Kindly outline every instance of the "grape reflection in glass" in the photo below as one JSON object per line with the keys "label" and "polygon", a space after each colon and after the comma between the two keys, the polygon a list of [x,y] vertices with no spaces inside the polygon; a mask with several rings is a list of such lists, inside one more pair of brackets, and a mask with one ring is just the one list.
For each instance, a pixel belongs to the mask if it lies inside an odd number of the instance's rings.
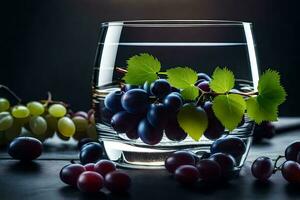
{"label": "grape reflection in glass", "polygon": [[[251,23],[246,22],[228,21],[215,21],[211,20],[205,21],[196,20],[190,21],[183,20],[169,21],[162,20],[156,21],[145,20],[143,21],[130,21],[108,22],[101,24],[98,44],[96,52],[92,87],[93,93],[93,105],[96,112],[96,126],[100,142],[103,143],[106,153],[109,159],[114,161],[120,166],[132,168],[158,168],[163,167],[165,158],[172,152],[180,150],[188,150],[193,152],[200,156],[204,153],[210,151],[210,147],[213,141],[203,136],[197,142],[188,136],[183,140],[179,142],[170,140],[164,135],[162,139],[158,144],[152,145],[147,145],[139,139],[129,139],[125,133],[118,133],[114,130],[109,122],[112,116],[105,111],[104,101],[105,97],[112,91],[120,91],[124,74],[120,73],[120,69],[126,69],[127,64],[126,61],[131,57],[143,53],[148,53],[158,58],[162,65],[161,71],[180,66],[189,66],[199,73],[202,72],[211,75],[216,67],[226,67],[234,73],[236,78],[235,89],[244,92],[252,92],[257,86],[259,77],[254,44],[251,27]],[[247,156],[251,143],[254,123],[245,116],[245,123],[234,130],[230,132],[225,130],[221,137],[236,136],[242,139],[246,145],[246,150],[243,156],[237,161],[238,165],[237,170],[242,166]]]}

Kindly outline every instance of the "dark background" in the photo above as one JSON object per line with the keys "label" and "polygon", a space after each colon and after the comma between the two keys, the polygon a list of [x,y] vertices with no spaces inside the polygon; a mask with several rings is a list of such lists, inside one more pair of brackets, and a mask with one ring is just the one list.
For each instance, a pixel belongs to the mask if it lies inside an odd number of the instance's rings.
{"label": "dark background", "polygon": [[143,19],[220,19],[248,21],[253,22],[256,45],[261,71],[269,67],[280,71],[282,75],[282,80],[289,95],[288,100],[281,108],[281,115],[297,116],[300,112],[300,106],[296,106],[300,100],[299,89],[299,38],[300,32],[297,28],[300,22],[299,12],[296,1],[258,0],[237,1],[231,0],[222,1],[218,0],[154,0],[150,1],[142,0],[49,0],[43,1],[19,0],[1,2],[1,26],[0,49],[1,53],[0,74],[0,83],[8,86],[26,101],[46,98],[47,91],[51,91],[55,99],[69,102],[75,110],[90,108],[90,86],[94,58],[100,22],[116,20]]}

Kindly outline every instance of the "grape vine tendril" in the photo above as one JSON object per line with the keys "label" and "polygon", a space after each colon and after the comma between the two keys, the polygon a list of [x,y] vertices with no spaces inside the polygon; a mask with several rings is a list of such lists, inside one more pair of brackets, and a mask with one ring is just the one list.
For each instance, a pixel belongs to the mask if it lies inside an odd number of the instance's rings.
{"label": "grape vine tendril", "polygon": [[17,95],[16,94],[15,92],[14,92],[8,87],[4,85],[0,84],[0,89],[4,89],[6,91],[14,98],[15,98],[15,99],[18,103],[19,105],[22,101],[22,99]]}

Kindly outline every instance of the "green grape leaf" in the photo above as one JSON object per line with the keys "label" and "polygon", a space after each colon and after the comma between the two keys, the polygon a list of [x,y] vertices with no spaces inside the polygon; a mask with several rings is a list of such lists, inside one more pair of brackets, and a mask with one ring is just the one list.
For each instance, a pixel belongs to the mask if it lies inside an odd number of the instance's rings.
{"label": "green grape leaf", "polygon": [[267,70],[260,78],[258,84],[257,91],[258,89],[258,94],[256,97],[252,97],[247,100],[247,112],[248,116],[258,124],[259,124],[263,121],[273,121],[277,120],[278,114],[278,106],[285,101],[287,95],[284,89],[280,83],[280,76],[278,72],[273,70]]}
{"label": "green grape leaf", "polygon": [[194,85],[198,79],[197,74],[193,69],[186,67],[175,67],[177,68],[173,68],[166,71],[166,75],[168,76],[168,81],[171,85],[172,86],[179,89],[182,89],[181,93],[184,99],[187,100],[194,100],[198,97],[199,93],[199,89],[195,86]]}
{"label": "green grape leaf", "polygon": [[247,107],[247,113],[250,119],[252,119],[258,124],[259,124],[263,121],[276,121],[278,116],[277,115],[278,113],[277,106],[271,104],[263,106],[258,102],[257,97],[251,97],[246,101]]}
{"label": "green grape leaf", "polygon": [[180,92],[183,98],[183,99],[188,100],[194,100],[198,97],[199,93],[199,89],[196,86],[192,85],[194,86],[190,86],[186,88],[185,88]]}
{"label": "green grape leaf", "polygon": [[210,87],[214,92],[221,93],[225,93],[231,90],[234,86],[235,81],[234,74],[233,75],[232,71],[228,70],[226,67],[222,69],[218,67],[214,70],[213,76],[212,74],[212,79],[209,85],[210,85]]}
{"label": "green grape leaf", "polygon": [[168,76],[168,81],[171,85],[172,86],[179,89],[184,89],[194,85],[196,83],[197,79],[197,71],[196,73],[193,69],[186,67],[175,67],[177,68],[173,68],[166,71],[166,75]]}
{"label": "green grape leaf", "polygon": [[257,97],[257,101],[262,105],[268,105],[270,104],[275,105],[279,105],[283,103],[285,101],[286,97],[286,93],[283,87],[281,86],[280,81],[280,76],[278,72],[273,70],[267,70],[260,78],[258,84],[258,89],[257,87],[259,94]]}
{"label": "green grape leaf", "polygon": [[214,98],[213,103],[213,110],[216,116],[222,124],[225,127],[230,131],[231,131],[236,128],[241,121],[245,111],[246,107],[246,103],[242,96],[237,94],[228,94],[226,95],[220,95]]}
{"label": "green grape leaf", "polygon": [[159,72],[161,68],[161,64],[158,60],[158,59],[146,53],[142,53],[134,56],[128,59],[127,62],[127,72],[123,78],[124,81],[125,79],[125,83],[135,85],[141,85],[145,83],[147,81],[151,83],[152,82],[159,78],[158,77],[157,72]]}
{"label": "green grape leaf", "polygon": [[197,107],[193,104],[185,104],[180,110],[177,116],[177,119],[180,126],[188,135],[196,141],[198,141],[203,134],[205,130],[206,130],[208,125],[208,121],[207,116],[205,112],[201,107]]}

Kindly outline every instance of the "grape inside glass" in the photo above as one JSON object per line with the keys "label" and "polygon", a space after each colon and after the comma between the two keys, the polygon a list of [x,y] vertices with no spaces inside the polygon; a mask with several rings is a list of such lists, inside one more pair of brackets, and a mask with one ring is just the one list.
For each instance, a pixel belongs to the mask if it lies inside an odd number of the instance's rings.
{"label": "grape inside glass", "polygon": [[[111,121],[112,113],[107,111],[104,105],[104,99],[110,92],[124,90],[124,80],[122,79],[127,68],[127,60],[131,57],[143,53],[151,54],[161,62],[161,72],[171,68],[187,66],[199,73],[205,73],[211,76],[216,67],[226,67],[234,73],[236,81],[234,89],[243,92],[250,92],[257,88],[259,76],[252,32],[251,27],[251,23],[246,22],[226,21],[202,21],[198,20],[192,21],[147,21],[130,21],[108,22],[101,24],[98,44],[95,61],[92,87],[93,93],[93,105],[96,111],[96,125],[99,136],[99,140],[103,143],[106,153],[109,159],[115,161],[119,166],[134,168],[158,168],[163,167],[165,159],[170,153],[180,150],[187,150],[192,151],[200,156],[204,153],[210,151],[210,147],[213,141],[203,136],[197,142],[188,136],[183,141],[175,141],[168,138],[164,132],[163,138],[158,144],[152,145],[146,144],[139,139],[129,139],[125,133],[118,132],[112,128]],[[220,137],[236,136],[242,139],[245,143],[246,147],[246,151],[242,157],[238,160],[238,169],[242,166],[247,156],[250,147],[254,123],[245,116],[245,123],[234,130],[230,132],[225,130]],[[127,123],[133,123],[129,117]],[[174,117],[169,114],[168,118]]]}

